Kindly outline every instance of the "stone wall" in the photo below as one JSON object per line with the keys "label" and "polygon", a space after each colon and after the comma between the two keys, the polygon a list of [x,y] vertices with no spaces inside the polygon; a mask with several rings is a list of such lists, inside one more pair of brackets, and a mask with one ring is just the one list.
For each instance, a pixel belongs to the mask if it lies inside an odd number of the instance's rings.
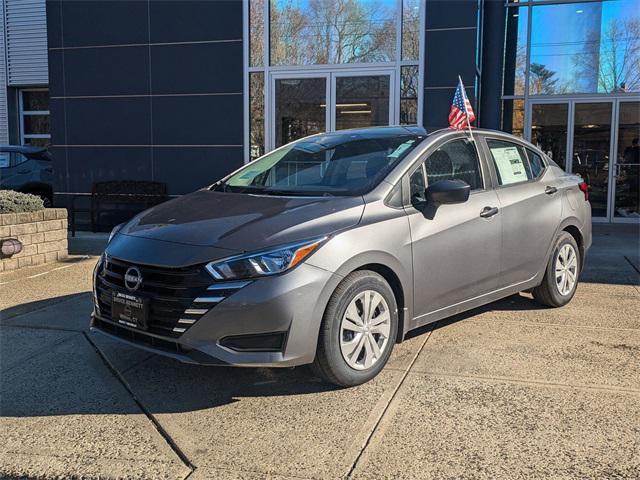
{"label": "stone wall", "polygon": [[67,210],[63,208],[51,208],[35,212],[0,214],[0,241],[11,238],[19,240],[22,244],[22,251],[9,257],[0,257],[0,271],[7,271],[34,265],[38,265],[63,259],[67,257],[68,253],[67,226]]}

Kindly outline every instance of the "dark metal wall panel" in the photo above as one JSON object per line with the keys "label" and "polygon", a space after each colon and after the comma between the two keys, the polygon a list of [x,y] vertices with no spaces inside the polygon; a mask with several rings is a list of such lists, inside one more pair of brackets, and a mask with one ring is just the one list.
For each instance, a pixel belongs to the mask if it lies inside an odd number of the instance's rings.
{"label": "dark metal wall panel", "polygon": [[[232,170],[238,168],[242,165],[242,147],[195,147],[187,149],[168,147],[155,147],[153,152],[154,164],[154,176],[157,181],[166,182],[169,186],[169,194],[175,194],[194,189],[205,187]],[[190,176],[183,175],[184,164],[189,164]]]}
{"label": "dark metal wall panel", "polygon": [[62,5],[62,34],[64,47],[125,45],[134,44],[147,44],[149,38],[148,1],[124,0],[105,1],[101,0],[63,0]]}
{"label": "dark metal wall panel", "polygon": [[64,53],[64,78],[67,97],[86,96],[137,95],[146,95],[150,94],[149,81],[149,46],[127,46],[123,47],[67,49]]}
{"label": "dark metal wall panel", "polygon": [[501,129],[501,99],[503,83],[502,79],[505,42],[505,35],[506,9],[501,1],[486,1],[484,5],[483,24],[483,46],[481,88],[481,109],[482,115],[481,124],[484,128]]}
{"label": "dark metal wall panel", "polygon": [[424,60],[425,64],[424,91],[424,113],[423,118],[424,126],[430,131],[448,126],[448,114],[458,80],[458,75],[462,76],[470,101],[475,105],[475,85],[478,68],[477,64],[478,32],[479,18],[481,11],[478,0],[435,1],[427,0],[425,9],[425,49]]}
{"label": "dark metal wall panel", "polygon": [[243,36],[242,21],[242,0],[190,1],[186,0],[178,1],[151,0],[150,7],[151,43],[165,43],[222,40],[241,40]]}
{"label": "dark metal wall panel", "polygon": [[86,0],[61,1],[47,0],[50,61],[52,140],[56,173],[56,188],[61,205],[65,193],[90,192],[92,182],[115,179],[143,179],[165,181],[172,195],[186,193],[212,182],[243,163],[243,118],[242,1]]}

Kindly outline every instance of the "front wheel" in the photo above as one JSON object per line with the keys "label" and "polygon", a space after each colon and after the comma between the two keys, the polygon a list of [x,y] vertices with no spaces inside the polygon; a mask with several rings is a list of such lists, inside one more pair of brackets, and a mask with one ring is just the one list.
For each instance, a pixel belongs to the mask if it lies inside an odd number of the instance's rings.
{"label": "front wheel", "polygon": [[577,287],[580,270],[581,260],[578,246],[573,236],[566,232],[562,232],[557,239],[542,282],[539,286],[533,289],[532,293],[536,301],[545,305],[553,307],[558,307],[566,305],[573,297]]}
{"label": "front wheel", "polygon": [[394,294],[386,280],[376,272],[368,271],[356,271],[347,276],[338,286],[332,296],[325,312],[320,330],[316,357],[312,367],[316,374],[328,382],[341,386],[353,386],[367,382],[378,374],[387,362],[395,343],[398,325],[398,313]]}

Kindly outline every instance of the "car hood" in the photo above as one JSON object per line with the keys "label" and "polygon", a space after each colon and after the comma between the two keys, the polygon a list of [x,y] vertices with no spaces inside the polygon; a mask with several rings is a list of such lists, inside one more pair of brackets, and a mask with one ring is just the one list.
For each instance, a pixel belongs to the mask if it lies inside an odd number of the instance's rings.
{"label": "car hood", "polygon": [[138,215],[120,230],[120,234],[188,245],[213,247],[239,252],[256,250],[273,246],[327,235],[358,224],[365,206],[362,197],[287,197],[230,193],[201,190],[159,205]]}

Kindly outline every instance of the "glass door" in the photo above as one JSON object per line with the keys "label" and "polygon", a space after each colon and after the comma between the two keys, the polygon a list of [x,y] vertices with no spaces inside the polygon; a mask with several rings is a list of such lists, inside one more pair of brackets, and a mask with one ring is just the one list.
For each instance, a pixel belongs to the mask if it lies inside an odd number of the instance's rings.
{"label": "glass door", "polygon": [[569,102],[561,103],[535,103],[531,105],[530,122],[530,141],[544,152],[562,168],[566,169],[568,129],[569,121]]}
{"label": "glass door", "polygon": [[605,219],[609,217],[608,204],[611,166],[610,162],[612,131],[612,122],[613,104],[610,100],[606,102],[592,102],[586,103],[578,102],[574,103],[572,151],[572,162],[571,171],[581,176],[589,186],[589,198],[592,210],[592,217]]}
{"label": "glass door", "polygon": [[528,138],[564,169],[582,176],[589,185],[592,216],[595,221],[624,222],[640,222],[640,100],[623,98],[613,99],[577,98],[558,100],[549,99],[532,101],[528,106]]}
{"label": "glass door", "polygon": [[368,70],[364,71],[352,71],[309,73],[291,73],[279,72],[271,74],[269,114],[273,120],[268,128],[269,150],[306,136],[323,132],[352,128],[389,125],[393,123],[394,100],[394,76],[391,71]]}
{"label": "glass door", "polygon": [[613,220],[623,222],[640,222],[640,147],[639,143],[640,135],[640,101],[620,101],[618,104],[616,149],[613,170],[612,200],[613,204]]}
{"label": "glass door", "polygon": [[272,85],[273,99],[272,109],[273,114],[272,133],[272,144],[271,149],[276,148],[303,137],[327,131],[329,120],[326,106],[329,95],[329,75],[300,75],[293,77],[286,77],[274,76]]}
{"label": "glass door", "polygon": [[391,96],[393,76],[389,73],[373,74],[368,72],[356,75],[352,73],[333,75],[333,93],[332,120],[333,130],[391,125],[392,121],[392,113],[394,109],[391,103]]}

